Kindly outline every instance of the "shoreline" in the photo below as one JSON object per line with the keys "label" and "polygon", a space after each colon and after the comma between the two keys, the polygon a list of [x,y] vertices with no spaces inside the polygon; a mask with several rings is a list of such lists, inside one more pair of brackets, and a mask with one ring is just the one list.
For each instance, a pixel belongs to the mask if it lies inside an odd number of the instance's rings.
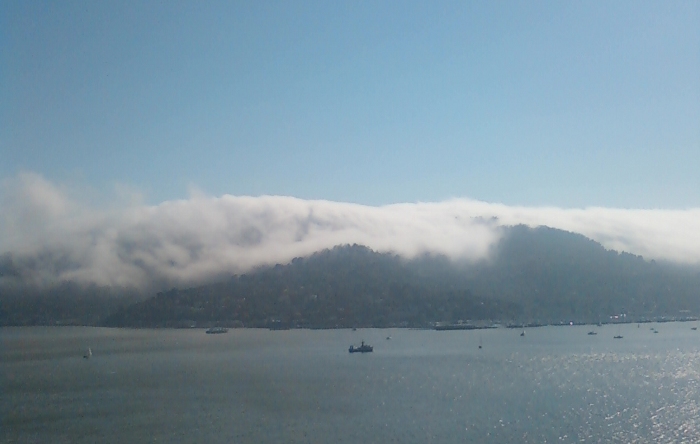
{"label": "shoreline", "polygon": [[[681,322],[700,322],[700,317],[689,316],[687,317],[672,318],[664,317],[621,321],[589,322],[574,321],[564,322],[554,322],[504,323],[495,321],[487,324],[458,323],[452,324],[435,323],[429,326],[391,326],[333,327],[291,326],[287,328],[260,326],[247,327],[243,326],[232,327],[223,325],[214,325],[218,323],[207,323],[203,325],[183,326],[114,326],[58,323],[54,324],[0,325],[0,329],[7,328],[59,327],[57,328],[78,327],[105,328],[131,330],[205,330],[212,327],[223,326],[231,330],[244,329],[252,330],[254,329],[274,331],[305,330],[351,330],[374,329],[396,329],[419,330],[449,331],[470,330],[505,329],[525,329],[551,326],[556,327],[579,326],[596,326],[600,327],[614,325],[639,324]],[[219,324],[227,324],[225,321]]]}

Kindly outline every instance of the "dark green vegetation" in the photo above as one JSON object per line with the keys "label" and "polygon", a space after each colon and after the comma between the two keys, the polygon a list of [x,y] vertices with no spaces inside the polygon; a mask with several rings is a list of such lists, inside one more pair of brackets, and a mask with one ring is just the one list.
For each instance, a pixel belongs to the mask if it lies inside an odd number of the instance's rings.
{"label": "dark green vegetation", "polygon": [[[504,316],[512,317],[518,314],[518,306],[501,300],[476,297],[467,287],[437,278],[431,272],[423,276],[417,262],[408,262],[390,254],[379,254],[360,246],[345,246],[323,251],[304,259],[296,259],[286,266],[277,266],[234,278],[226,282],[185,290],[172,290],[160,293],[154,298],[128,308],[107,320],[109,325],[158,326],[200,325],[215,322],[221,324],[234,320],[242,322],[246,326],[284,328],[292,326],[326,328],[343,327],[396,326],[425,326],[437,320],[482,319]],[[450,264],[442,259],[438,259],[440,266]]]}
{"label": "dark green vegetation", "polygon": [[137,291],[130,289],[103,287],[93,285],[85,286],[69,282],[64,282],[49,288],[41,289],[25,286],[0,286],[0,326],[19,325],[102,325],[104,320],[114,313],[144,299]]}
{"label": "dark green vegetation", "polygon": [[[613,314],[625,314],[628,321],[665,317],[682,318],[700,314],[700,273],[698,269],[645,261],[641,257],[604,249],[601,245],[580,235],[544,227],[535,229],[517,226],[504,229],[504,236],[493,252],[491,260],[477,263],[457,263],[440,256],[423,256],[409,261],[390,254],[380,254],[361,246],[343,246],[294,260],[289,264],[265,268],[218,283],[187,289],[173,289],[133,304],[117,306],[114,298],[97,298],[106,302],[93,310],[92,315],[70,316],[90,325],[149,327],[169,326],[174,327],[220,325],[279,328],[294,327],[329,328],[338,327],[401,326],[424,327],[440,322],[488,320],[509,323],[606,322]],[[16,303],[9,304],[3,294],[0,307],[0,325],[31,323],[41,324],[66,318],[66,314],[29,317]],[[60,312],[46,295],[41,302],[24,301],[38,311]],[[84,296],[80,305],[61,305],[91,311]]]}

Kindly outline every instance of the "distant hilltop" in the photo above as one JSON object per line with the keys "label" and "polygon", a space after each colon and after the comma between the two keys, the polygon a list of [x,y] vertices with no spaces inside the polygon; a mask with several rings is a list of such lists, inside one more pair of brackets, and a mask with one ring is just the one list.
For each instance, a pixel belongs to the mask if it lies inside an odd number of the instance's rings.
{"label": "distant hilltop", "polygon": [[359,245],[338,246],[286,264],[263,268],[216,283],[185,289],[174,288],[148,297],[124,290],[87,289],[65,284],[63,293],[24,293],[16,288],[0,294],[0,325],[14,325],[70,323],[88,325],[143,327],[206,327],[214,325],[277,328],[404,327],[426,327],[472,321],[490,321],[513,324],[574,322],[596,323],[609,320],[613,315],[624,316],[624,320],[697,316],[700,312],[700,270],[691,267],[648,261],[639,256],[609,250],[581,235],[545,227],[512,226],[508,228],[488,259],[475,262],[453,261],[444,256],[425,255],[409,260],[390,254],[378,253]]}

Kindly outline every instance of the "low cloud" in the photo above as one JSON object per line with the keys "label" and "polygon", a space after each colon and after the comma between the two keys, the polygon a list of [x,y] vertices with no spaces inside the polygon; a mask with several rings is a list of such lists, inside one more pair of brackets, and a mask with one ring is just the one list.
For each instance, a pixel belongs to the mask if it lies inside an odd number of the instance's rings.
{"label": "low cloud", "polygon": [[443,254],[456,259],[477,260],[487,257],[492,246],[500,239],[502,226],[521,224],[532,226],[544,225],[579,233],[598,241],[608,248],[642,255],[646,258],[693,264],[700,263],[700,209],[676,210],[633,210],[602,208],[566,209],[547,207],[516,207],[464,199],[456,199],[435,203],[407,203],[377,207],[319,200],[307,200],[281,196],[242,197],[236,196],[208,197],[200,193],[186,200],[169,201],[153,206],[144,205],[139,198],[119,199],[109,206],[90,205],[75,197],[70,191],[33,173],[23,173],[3,184],[0,199],[0,279],[45,284],[63,280],[149,289],[174,285],[190,285],[246,271],[261,265],[280,263],[340,244],[361,244],[382,252],[391,252],[407,257],[428,253]]}

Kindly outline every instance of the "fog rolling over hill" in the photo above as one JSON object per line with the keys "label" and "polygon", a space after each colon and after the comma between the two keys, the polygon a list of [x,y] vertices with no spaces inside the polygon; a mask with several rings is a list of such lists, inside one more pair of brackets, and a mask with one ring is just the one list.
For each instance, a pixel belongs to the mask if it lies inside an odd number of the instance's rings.
{"label": "fog rolling over hill", "polygon": [[[69,324],[144,327],[177,327],[215,325],[242,325],[250,327],[311,327],[315,328],[412,326],[425,327],[437,322],[453,322],[471,320],[493,320],[505,322],[600,322],[615,314],[626,314],[629,320],[664,316],[677,318],[700,314],[700,271],[697,267],[647,261],[640,256],[608,250],[582,235],[545,227],[533,228],[520,225],[502,228],[502,236],[486,259],[477,262],[451,259],[443,255],[426,254],[410,259],[388,253],[379,253],[360,245],[339,246],[296,259],[285,265],[267,266],[211,284],[189,288],[173,288],[153,296],[131,288],[88,285],[65,282],[45,288],[15,283],[0,286],[0,325]],[[12,256],[4,256],[0,271],[6,278],[13,273]]]}
{"label": "fog rolling over hill", "polygon": [[585,235],[610,249],[642,255],[647,259],[666,260],[677,263],[700,264],[700,209],[672,210],[652,210],[601,208],[571,208],[510,206],[466,199],[454,199],[438,202],[401,203],[377,206],[279,196],[233,196],[209,197],[197,193],[187,199],[166,201],[156,205],[146,205],[136,197],[92,201],[84,196],[86,191],[50,182],[38,174],[24,173],[0,185],[0,257],[8,274],[0,277],[0,284],[10,281],[44,287],[67,281],[113,287],[136,288],[148,293],[174,287],[183,288],[219,281],[233,274],[243,274],[262,266],[286,263],[338,245],[363,245],[377,252],[394,253],[409,259],[428,253],[458,260],[480,261],[487,258],[505,232],[504,227],[522,224],[532,227],[547,226]]}
{"label": "fog rolling over hill", "polygon": [[616,314],[626,314],[628,320],[661,317],[687,317],[700,313],[700,270],[693,268],[645,260],[639,256],[607,250],[597,243],[581,235],[544,227],[534,229],[523,226],[507,227],[489,259],[478,262],[456,261],[440,255],[425,255],[409,260],[391,254],[377,253],[363,246],[341,246],[296,259],[289,264],[263,268],[219,283],[186,289],[172,289],[119,311],[105,321],[108,326],[166,326],[243,325],[253,327],[379,327],[398,326],[427,327],[436,322],[453,322],[471,320],[496,320],[504,322],[601,322]]}

